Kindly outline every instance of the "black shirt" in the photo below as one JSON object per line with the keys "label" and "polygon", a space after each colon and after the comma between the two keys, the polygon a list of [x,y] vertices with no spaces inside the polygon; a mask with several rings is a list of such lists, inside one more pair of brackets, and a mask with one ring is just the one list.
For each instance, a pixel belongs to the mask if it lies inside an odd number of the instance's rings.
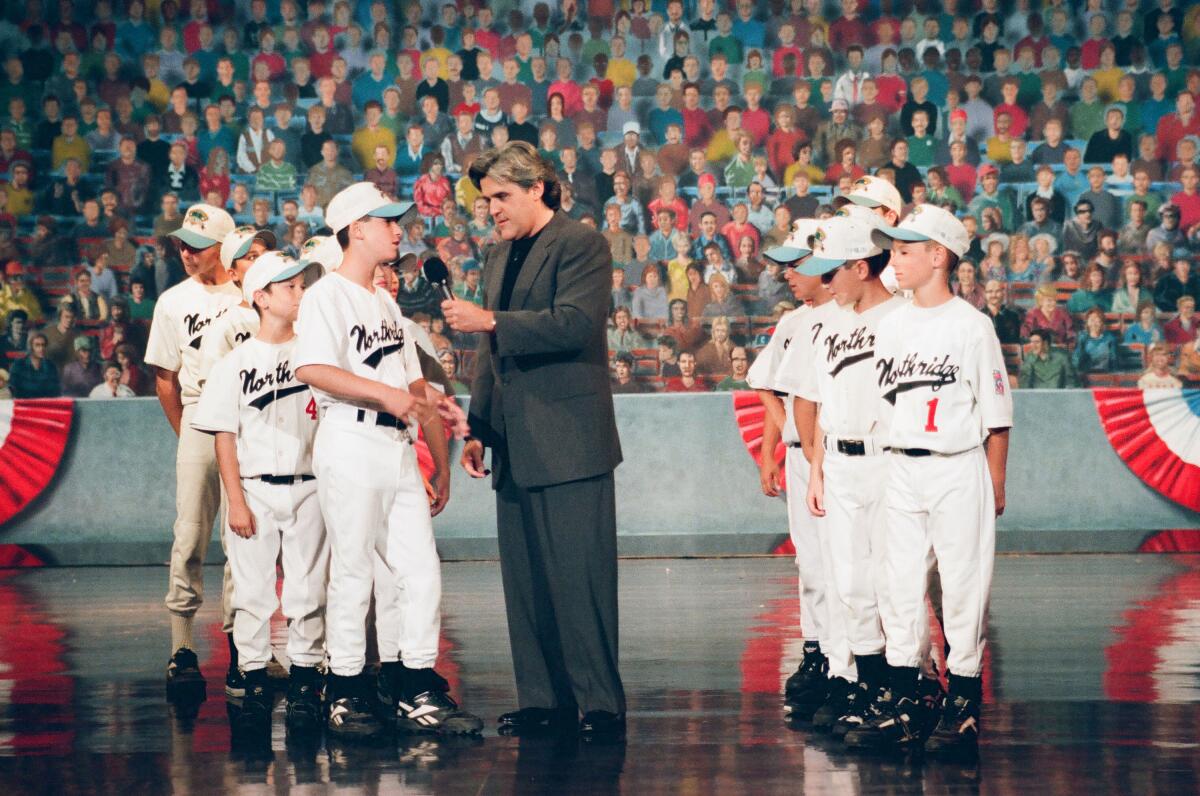
{"label": "black shirt", "polygon": [[533,235],[512,241],[504,273],[499,301],[497,306],[500,311],[508,311],[514,287],[527,256],[541,234],[541,230]]}

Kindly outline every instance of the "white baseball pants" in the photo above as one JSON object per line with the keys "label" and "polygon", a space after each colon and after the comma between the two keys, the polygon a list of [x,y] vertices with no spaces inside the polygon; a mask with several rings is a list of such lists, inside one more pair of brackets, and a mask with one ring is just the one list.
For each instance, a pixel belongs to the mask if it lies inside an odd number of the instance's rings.
{"label": "white baseball pants", "polygon": [[855,655],[883,654],[885,647],[881,614],[887,608],[884,556],[887,542],[884,507],[884,481],[887,470],[887,455],[849,456],[833,450],[825,452],[823,465],[826,523],[832,575],[832,613],[841,615],[850,651]]}
{"label": "white baseball pants", "polygon": [[[285,486],[246,478],[241,485],[256,523],[256,533],[250,538],[240,537],[225,527],[227,555],[231,565],[234,584],[234,636],[241,670],[248,671],[265,668],[271,657],[270,620],[278,604],[288,622],[287,654],[291,663],[307,667],[316,667],[324,659],[324,610],[329,551],[314,480]],[[276,562],[282,553],[283,587],[280,599],[276,598]]]}
{"label": "white baseball pants", "polygon": [[[169,564],[169,584],[165,602],[167,609],[178,616],[193,617],[203,602],[203,568],[215,521],[219,513],[224,517],[224,494],[221,488],[213,435],[192,429],[191,421],[197,406],[193,404],[183,408],[176,460],[176,504],[177,516],[173,529],[173,540]],[[232,632],[232,581],[228,560],[223,571],[222,605],[223,632]],[[224,546],[224,534],[218,536]]]}
{"label": "white baseball pants", "polygon": [[[436,663],[440,628],[441,578],[428,501],[412,445],[393,430],[332,418],[327,415],[319,426],[314,444],[313,460],[321,508],[329,537],[331,555],[326,616],[326,636],[331,672],[340,676],[359,675],[365,664],[366,618],[375,576],[374,554],[383,558],[387,575],[393,583],[392,603],[399,599],[399,589],[404,593],[398,642],[407,666],[424,669]],[[377,626],[390,621],[382,603],[376,604]],[[379,632],[381,651],[386,643],[388,632]]]}
{"label": "white baseball pants", "polygon": [[888,530],[887,577],[892,610],[884,615],[889,665],[911,667],[922,665],[922,651],[928,648],[929,629],[925,602],[930,555],[936,558],[942,593],[943,630],[950,647],[948,670],[957,676],[974,677],[981,675],[989,597],[994,563],[995,531],[994,493],[983,447],[950,456],[909,457],[899,453],[888,454],[890,469],[886,495]]}

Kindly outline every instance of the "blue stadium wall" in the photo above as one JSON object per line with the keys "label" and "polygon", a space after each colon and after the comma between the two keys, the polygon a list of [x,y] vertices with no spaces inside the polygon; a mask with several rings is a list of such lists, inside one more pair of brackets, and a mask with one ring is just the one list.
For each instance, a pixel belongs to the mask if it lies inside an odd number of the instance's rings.
{"label": "blue stadium wall", "polygon": [[[626,462],[617,471],[618,516],[621,554],[639,556],[664,555],[764,554],[773,551],[787,536],[784,503],[760,495],[756,470],[740,438],[729,394],[621,396],[615,401]],[[154,399],[78,402],[71,440],[55,481],[31,506],[0,530],[0,544],[17,544],[33,550],[47,563],[66,565],[155,564],[166,561],[174,512],[174,439]],[[998,550],[1023,552],[1132,551],[1151,531],[1200,527],[1200,516],[1159,496],[1132,474],[1114,453],[1102,429],[1090,393],[1081,391],[1017,391],[1007,490],[1008,509],[999,524]],[[434,522],[443,558],[488,558],[495,554],[493,497],[486,482],[471,481],[456,465],[450,507]],[[213,541],[213,560],[220,560],[219,544]]]}

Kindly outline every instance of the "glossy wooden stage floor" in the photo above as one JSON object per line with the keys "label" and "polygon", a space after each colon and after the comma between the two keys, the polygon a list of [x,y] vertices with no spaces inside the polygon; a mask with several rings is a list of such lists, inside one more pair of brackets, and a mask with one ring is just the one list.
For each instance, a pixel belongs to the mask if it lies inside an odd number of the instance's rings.
{"label": "glossy wooden stage floor", "polygon": [[[448,741],[421,738],[373,747],[300,749],[286,743],[278,704],[271,752],[251,756],[231,750],[222,683],[226,655],[216,612],[206,605],[197,636],[210,694],[193,721],[172,713],[164,701],[162,675],[168,651],[163,568],[0,571],[0,793],[391,793],[688,793],[818,794],[1051,793],[1191,794],[1200,789],[1200,557],[1110,556],[1003,557],[997,562],[982,748],[977,765],[848,755],[827,739],[782,725],[779,692],[799,653],[794,567],[781,558],[622,561],[622,663],[631,709],[626,745],[584,746],[572,740],[517,740],[492,733],[496,715],[515,706],[497,565],[482,563],[445,564],[443,671],[466,706],[486,717],[489,730],[483,739]],[[221,571],[207,570],[211,595]]]}

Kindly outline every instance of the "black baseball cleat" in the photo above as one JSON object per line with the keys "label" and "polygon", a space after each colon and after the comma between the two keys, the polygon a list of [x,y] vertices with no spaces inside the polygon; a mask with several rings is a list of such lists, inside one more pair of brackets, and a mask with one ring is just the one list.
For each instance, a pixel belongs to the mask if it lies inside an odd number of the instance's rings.
{"label": "black baseball cleat", "polygon": [[376,737],[385,730],[376,715],[373,683],[369,682],[367,675],[361,673],[353,676],[341,676],[330,674],[326,682],[327,728],[332,737],[348,740],[364,740]]}
{"label": "black baseball cleat", "polygon": [[483,722],[479,717],[460,709],[448,693],[438,690],[429,690],[411,697],[405,697],[397,700],[396,729],[399,733],[476,734],[482,732]]}
{"label": "black baseball cleat", "polygon": [[286,711],[286,725],[288,732],[299,735],[314,734],[319,731],[322,716],[321,695],[321,676],[317,669],[293,664],[290,673]]}
{"label": "black baseball cleat", "polygon": [[977,702],[960,695],[946,701],[937,725],[925,743],[925,751],[937,755],[969,755],[977,751],[980,719],[980,706]]}
{"label": "black baseball cleat", "polygon": [[187,647],[180,647],[169,660],[166,672],[166,686],[168,699],[174,701],[203,702],[206,694],[206,684],[199,667],[198,659],[194,651]]}
{"label": "black baseball cleat", "polygon": [[815,712],[825,701],[829,694],[828,661],[827,657],[817,651],[806,651],[803,659],[796,672],[791,675],[785,683],[784,700],[784,714],[790,720],[810,720]]}
{"label": "black baseball cleat", "polygon": [[624,739],[626,728],[626,718],[624,713],[615,713],[608,711],[597,710],[584,713],[579,725],[579,733],[582,740],[592,742],[601,741],[618,741]]}
{"label": "black baseball cleat", "polygon": [[825,700],[812,716],[812,728],[820,732],[827,732],[831,731],[837,719],[846,714],[850,696],[856,688],[855,684],[841,677],[831,678],[827,696]]}
{"label": "black baseball cleat", "polygon": [[569,732],[574,732],[578,727],[578,708],[540,708],[530,707],[502,714],[498,718],[498,732],[503,735],[523,736]]}
{"label": "black baseball cleat", "polygon": [[870,688],[866,683],[857,682],[847,698],[845,713],[837,718],[832,727],[832,735],[838,739],[844,739],[848,732],[861,726],[870,718],[873,704],[877,691]]}
{"label": "black baseball cleat", "polygon": [[260,669],[247,673],[244,678],[245,691],[240,710],[235,719],[233,727],[235,738],[249,742],[269,734],[271,720],[272,702],[271,688],[265,671]]}
{"label": "black baseball cleat", "polygon": [[870,715],[862,725],[847,732],[844,740],[847,748],[872,749],[918,749],[924,740],[922,729],[926,720],[923,707],[920,702],[908,697],[896,697],[890,688],[881,688],[871,706]]}
{"label": "black baseball cleat", "polygon": [[399,686],[396,691],[395,710],[396,732],[401,733],[430,733],[455,735],[476,734],[482,732],[483,722],[479,717],[461,709],[449,694],[449,683],[432,668],[415,669],[404,666],[399,671]]}

